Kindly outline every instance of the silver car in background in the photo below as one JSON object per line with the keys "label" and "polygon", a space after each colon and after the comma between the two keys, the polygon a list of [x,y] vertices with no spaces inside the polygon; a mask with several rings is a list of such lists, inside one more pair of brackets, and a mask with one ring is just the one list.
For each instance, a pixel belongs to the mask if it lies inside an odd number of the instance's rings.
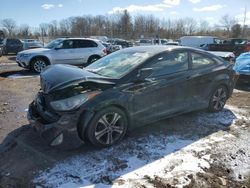
{"label": "silver car in background", "polygon": [[39,41],[30,39],[26,40],[22,40],[23,46],[23,50],[25,50],[37,48],[43,48],[43,44]]}
{"label": "silver car in background", "polygon": [[96,60],[106,55],[107,51],[106,49],[98,40],[86,38],[58,38],[58,39],[51,41],[46,47],[42,48],[38,48],[26,50],[22,51],[17,54],[16,61],[18,65],[24,68],[27,68],[35,72],[39,73],[47,66],[51,64],[68,64],[80,66],[86,66],[90,64]]}

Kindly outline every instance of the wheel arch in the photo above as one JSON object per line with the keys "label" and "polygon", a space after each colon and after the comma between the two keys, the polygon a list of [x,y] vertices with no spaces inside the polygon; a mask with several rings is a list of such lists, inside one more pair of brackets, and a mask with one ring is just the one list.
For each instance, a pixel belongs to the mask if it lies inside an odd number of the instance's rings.
{"label": "wheel arch", "polygon": [[[99,106],[94,109],[90,110],[84,110],[79,117],[80,117],[77,124],[77,129],[78,135],[82,140],[86,141],[86,131],[89,124],[91,120],[92,120],[96,113],[106,108],[108,108],[115,107],[123,111],[126,116],[128,123],[128,130],[130,127],[131,123],[130,117],[128,111],[125,107],[120,104],[116,103],[111,103],[113,104],[103,105]],[[83,136],[84,134],[84,138]]]}
{"label": "wheel arch", "polygon": [[229,85],[225,82],[222,81],[220,82],[215,85],[214,86],[211,91],[209,95],[209,98],[213,95],[214,91],[220,86],[224,86],[225,87],[227,91],[227,96],[228,94],[227,99],[230,97],[230,89]]}
{"label": "wheel arch", "polygon": [[38,58],[41,58],[45,60],[48,64],[49,66],[51,63],[48,57],[47,57],[43,55],[38,55],[33,57],[30,59],[29,66],[30,69],[32,65],[31,65],[34,60]]}
{"label": "wheel arch", "polygon": [[101,56],[97,54],[94,54],[90,56],[89,57],[87,61],[89,63],[92,57],[93,58],[94,57],[101,58]]}

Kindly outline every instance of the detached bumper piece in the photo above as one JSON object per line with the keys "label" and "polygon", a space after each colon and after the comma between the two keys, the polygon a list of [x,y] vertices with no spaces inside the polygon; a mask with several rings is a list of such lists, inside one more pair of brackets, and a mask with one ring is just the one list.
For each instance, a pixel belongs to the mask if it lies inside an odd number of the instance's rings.
{"label": "detached bumper piece", "polygon": [[77,118],[75,114],[66,114],[59,117],[58,117],[57,121],[51,122],[49,122],[42,117],[47,115],[45,114],[49,112],[44,111],[42,114],[41,112],[37,106],[33,103],[30,104],[27,116],[31,126],[36,130],[47,144],[51,146],[59,146],[66,149],[69,148],[79,147],[80,146],[82,142],[78,136],[77,129]]}

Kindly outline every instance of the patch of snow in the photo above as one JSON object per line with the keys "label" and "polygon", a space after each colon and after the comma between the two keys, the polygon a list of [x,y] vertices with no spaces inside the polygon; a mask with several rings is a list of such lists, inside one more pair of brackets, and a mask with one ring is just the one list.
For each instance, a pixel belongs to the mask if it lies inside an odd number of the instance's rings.
{"label": "patch of snow", "polygon": [[239,90],[238,89],[234,89],[233,92],[234,93],[245,93],[245,91]]}
{"label": "patch of snow", "polygon": [[[182,140],[177,136],[167,137],[164,135],[154,136],[150,135],[139,140],[129,140],[111,148],[102,149],[102,150],[77,156],[58,164],[47,172],[43,173],[33,181],[38,182],[50,187],[60,187],[69,182],[78,184],[83,181],[88,181],[95,185],[97,184],[108,185],[108,183],[124,176],[124,178],[133,179],[143,178],[143,176],[151,173],[153,175],[159,174],[164,168],[163,162],[168,165],[168,160],[171,159],[171,155],[174,151],[179,150],[193,142],[193,140]],[[170,158],[165,158],[170,156]]]}
{"label": "patch of snow", "polygon": [[225,108],[230,110],[234,112],[233,113],[237,116],[238,119],[246,117],[245,116],[246,113],[247,115],[247,110],[238,108],[234,106],[230,105],[225,105]]}
{"label": "patch of snow", "polygon": [[[250,149],[249,144],[250,132],[246,130],[242,129],[244,130],[238,130],[238,136],[226,141],[223,145],[219,145],[217,149],[221,154],[222,152],[222,159],[221,159],[226,167],[232,170],[232,174],[231,174],[235,180],[240,181],[244,180],[249,176],[250,172]],[[223,152],[226,151],[228,152]]]}
{"label": "patch of snow", "polygon": [[[136,187],[136,185],[143,185],[147,187],[154,187],[147,179],[147,177],[153,178],[160,177],[170,183],[174,181],[175,186],[182,187],[189,184],[191,180],[186,175],[204,172],[204,169],[210,168],[210,163],[214,161],[211,158],[211,153],[214,149],[214,145],[221,145],[220,151],[225,152],[231,151],[230,146],[231,140],[237,140],[236,136],[223,131],[217,131],[208,136],[201,138],[192,137],[186,138],[178,135],[168,136],[164,134],[150,135],[138,138],[127,139],[118,145],[100,150],[78,155],[57,164],[52,168],[46,171],[42,172],[39,176],[34,179],[34,183],[48,187],[59,187],[64,188],[73,187],[111,187]],[[226,109],[218,113],[211,113],[199,112],[193,119],[193,123],[203,126],[220,127],[233,125],[236,119],[243,116],[236,114],[243,111],[240,109],[227,105],[228,110]],[[246,169],[250,169],[250,161],[244,168],[244,172],[240,168],[248,159],[242,157],[236,162],[240,165],[234,168],[236,174],[248,172]],[[228,150],[224,150],[224,143],[229,143]],[[226,161],[226,163],[232,166],[231,161]],[[248,146],[245,140],[244,145]],[[236,145],[234,148],[238,149]]]}
{"label": "patch of snow", "polygon": [[[139,143],[138,140],[127,141],[126,145],[132,145],[128,150],[125,149],[125,143],[122,144],[113,148],[105,149],[84,155],[77,156],[58,164],[53,168],[46,172],[44,172],[33,181],[35,182],[50,187],[64,187],[68,185],[81,187],[81,186],[94,185],[108,186],[110,182],[115,182],[114,185],[121,187],[129,187],[132,182],[139,182],[143,185],[143,180],[145,176],[154,177],[156,176],[163,177],[170,180],[176,177],[181,177],[178,185],[182,186],[188,184],[190,180],[186,178],[182,179],[188,174],[194,174],[198,172],[203,172],[203,169],[209,168],[209,156],[204,154],[204,158],[196,155],[199,152],[210,149],[213,142],[217,142],[217,139],[202,139],[198,141],[181,139],[177,136],[166,137],[165,135],[154,136],[150,135],[149,137],[141,138]],[[123,184],[119,185],[116,180],[123,180]]]}
{"label": "patch of snow", "polygon": [[222,126],[227,126],[231,125],[236,118],[236,117],[235,113],[231,112],[230,110],[224,109],[224,110],[218,113],[211,113],[203,112],[199,113],[199,116],[196,116],[197,122],[197,123],[204,124],[204,122],[206,126],[219,126],[224,125]]}

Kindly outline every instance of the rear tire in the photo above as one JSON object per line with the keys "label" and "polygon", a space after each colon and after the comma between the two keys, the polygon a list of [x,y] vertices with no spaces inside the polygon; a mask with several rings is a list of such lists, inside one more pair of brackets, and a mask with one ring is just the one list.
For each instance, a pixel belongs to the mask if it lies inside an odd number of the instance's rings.
{"label": "rear tire", "polygon": [[88,140],[94,145],[98,147],[107,147],[115,144],[122,140],[127,131],[128,124],[128,120],[126,115],[123,111],[118,108],[114,107],[108,107],[96,113],[93,118],[90,122],[87,129],[86,135]]}
{"label": "rear tire", "polygon": [[208,110],[211,112],[217,112],[221,111],[224,107],[227,99],[228,99],[228,91],[226,87],[222,85],[221,85],[217,87],[213,92],[210,98]]}
{"label": "rear tire", "polygon": [[48,64],[48,63],[45,59],[41,58],[34,58],[36,59],[32,60],[31,65],[32,72],[33,71],[37,73],[41,73],[41,72]]}
{"label": "rear tire", "polygon": [[91,64],[97,60],[101,58],[100,57],[96,55],[94,56],[89,57],[88,61],[85,65],[84,63],[84,67],[85,67]]}

